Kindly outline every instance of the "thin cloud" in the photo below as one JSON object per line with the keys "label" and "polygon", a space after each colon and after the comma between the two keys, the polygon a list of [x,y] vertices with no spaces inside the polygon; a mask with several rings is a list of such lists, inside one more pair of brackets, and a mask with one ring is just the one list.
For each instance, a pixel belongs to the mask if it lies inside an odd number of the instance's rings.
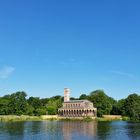
{"label": "thin cloud", "polygon": [[120,71],[114,70],[112,71],[110,72],[117,75],[118,75],[127,77],[133,79],[136,77],[132,74]]}
{"label": "thin cloud", "polygon": [[0,68],[0,77],[1,79],[5,79],[9,77],[15,70],[15,68],[11,66],[4,66]]}

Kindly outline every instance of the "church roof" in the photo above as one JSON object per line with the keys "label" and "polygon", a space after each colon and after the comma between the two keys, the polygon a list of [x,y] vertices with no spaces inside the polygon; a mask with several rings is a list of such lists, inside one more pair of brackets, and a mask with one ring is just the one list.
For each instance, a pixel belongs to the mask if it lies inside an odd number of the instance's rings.
{"label": "church roof", "polygon": [[87,100],[69,100],[71,101],[67,101],[63,103],[69,103],[82,102],[91,102]]}

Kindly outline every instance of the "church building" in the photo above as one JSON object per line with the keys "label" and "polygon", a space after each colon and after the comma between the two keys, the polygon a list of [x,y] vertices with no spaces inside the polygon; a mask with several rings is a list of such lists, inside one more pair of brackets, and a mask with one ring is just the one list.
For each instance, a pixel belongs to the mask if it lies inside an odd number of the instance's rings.
{"label": "church building", "polygon": [[70,100],[70,89],[66,88],[64,90],[64,102],[62,108],[59,108],[58,111],[58,115],[64,117],[85,117],[89,116],[92,117],[96,117],[97,115],[97,110],[93,105],[93,103],[87,100]]}

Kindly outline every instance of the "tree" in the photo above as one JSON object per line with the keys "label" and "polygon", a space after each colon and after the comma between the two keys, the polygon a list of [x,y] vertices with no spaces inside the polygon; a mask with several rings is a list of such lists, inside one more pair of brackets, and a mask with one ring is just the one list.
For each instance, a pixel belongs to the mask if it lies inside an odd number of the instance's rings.
{"label": "tree", "polygon": [[0,115],[8,115],[9,113],[9,109],[8,105],[9,103],[9,99],[7,99],[3,97],[4,98],[0,98]]}
{"label": "tree", "polygon": [[24,92],[18,92],[11,94],[10,98],[10,102],[9,102],[8,106],[10,110],[10,114],[20,115],[25,114],[26,114],[26,112],[28,109],[28,104],[26,100],[26,98],[27,94]]}
{"label": "tree", "polygon": [[35,110],[35,115],[38,116],[42,115],[46,115],[46,113],[47,109],[44,107],[42,107]]}
{"label": "tree", "polygon": [[88,99],[88,96],[86,94],[82,94],[79,98],[79,100],[84,100]]}
{"label": "tree", "polygon": [[58,95],[56,99],[56,97],[57,96],[50,98],[47,104],[46,103],[47,109],[47,114],[50,115],[56,115],[57,113],[58,108],[62,107],[62,104],[63,100],[61,99],[63,99],[60,95],[58,99]]}
{"label": "tree", "polygon": [[54,106],[47,106],[47,114],[50,115],[56,115],[57,113],[57,108]]}
{"label": "tree", "polygon": [[41,102],[43,106],[46,106],[47,102],[48,104],[49,98],[44,98],[40,100],[42,101]]}
{"label": "tree", "polygon": [[28,104],[28,107],[26,108],[28,108],[26,112],[26,115],[30,115],[31,116],[35,115],[34,112],[35,108],[34,110],[34,106],[33,108],[32,106]]}
{"label": "tree", "polygon": [[122,99],[120,100],[113,105],[111,113],[113,115],[120,115],[125,116],[126,112],[125,114],[125,106],[124,102],[125,104],[125,99]]}
{"label": "tree", "polygon": [[131,120],[135,120],[135,121],[139,120],[140,122],[140,96],[139,96],[136,94],[133,94],[129,95],[126,99],[124,104],[125,108],[125,115],[129,116],[131,119]]}
{"label": "tree", "polygon": [[102,115],[106,115],[110,114],[110,113],[112,109],[112,107],[110,99],[104,92],[105,91],[100,90],[96,90],[96,91],[91,92],[89,96],[89,100],[92,102],[93,102],[94,105],[97,109],[97,116],[102,117]]}
{"label": "tree", "polygon": [[42,100],[38,97],[31,97],[28,99],[28,103],[30,107],[30,109],[28,113],[29,115],[32,114],[38,116],[47,114],[46,113],[46,109],[44,101],[45,101],[47,100]]}
{"label": "tree", "polygon": [[31,105],[33,108],[34,106],[34,109],[40,108],[42,106],[41,99],[40,101],[39,97],[31,97],[27,100],[30,106]]}

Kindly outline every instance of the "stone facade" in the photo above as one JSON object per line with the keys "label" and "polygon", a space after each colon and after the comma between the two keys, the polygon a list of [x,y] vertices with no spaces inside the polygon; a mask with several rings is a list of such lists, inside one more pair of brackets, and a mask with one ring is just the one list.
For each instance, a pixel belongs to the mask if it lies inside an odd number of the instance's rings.
{"label": "stone facade", "polygon": [[64,91],[64,102],[62,108],[59,108],[58,110],[58,114],[59,116],[68,117],[87,117],[85,116],[96,117],[97,115],[97,110],[93,105],[93,103],[87,100],[70,100],[68,99],[69,95],[67,96],[67,94],[66,90],[68,91],[68,95],[69,93],[69,89],[65,88]]}

